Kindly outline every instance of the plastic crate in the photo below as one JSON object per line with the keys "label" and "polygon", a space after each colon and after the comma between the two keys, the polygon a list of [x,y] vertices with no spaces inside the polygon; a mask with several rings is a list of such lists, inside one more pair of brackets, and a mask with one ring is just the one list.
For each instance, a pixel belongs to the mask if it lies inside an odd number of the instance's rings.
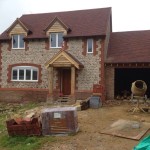
{"label": "plastic crate", "polygon": [[75,107],[59,107],[55,108],[50,108],[44,109],[41,115],[42,121],[42,134],[44,135],[59,134],[63,134],[74,133],[78,131],[78,124],[77,111]]}
{"label": "plastic crate", "polygon": [[101,100],[99,96],[92,96],[90,99],[90,108],[94,108],[94,109],[98,108],[102,106],[102,104]]}

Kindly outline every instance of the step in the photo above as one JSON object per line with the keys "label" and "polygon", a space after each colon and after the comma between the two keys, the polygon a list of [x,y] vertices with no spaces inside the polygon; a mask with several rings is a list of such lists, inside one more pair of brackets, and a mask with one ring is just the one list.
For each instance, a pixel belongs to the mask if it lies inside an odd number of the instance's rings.
{"label": "step", "polygon": [[69,97],[70,96],[65,95],[60,97],[59,97],[57,101],[60,102],[68,102],[70,100]]}

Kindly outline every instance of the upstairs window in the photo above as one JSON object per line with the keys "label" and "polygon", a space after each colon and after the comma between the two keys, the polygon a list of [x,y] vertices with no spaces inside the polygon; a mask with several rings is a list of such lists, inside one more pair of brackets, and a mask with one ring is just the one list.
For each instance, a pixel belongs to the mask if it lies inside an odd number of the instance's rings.
{"label": "upstairs window", "polygon": [[87,53],[93,53],[93,39],[89,38],[91,39],[87,39]]}
{"label": "upstairs window", "polygon": [[62,32],[60,33],[50,33],[50,47],[53,48],[61,48],[62,47],[63,39],[63,33]]}
{"label": "upstairs window", "polygon": [[24,48],[25,43],[24,45],[24,39],[23,41],[24,35],[22,34],[19,35],[15,34],[17,35],[12,35],[12,48],[15,49],[24,49],[25,47]]}
{"label": "upstairs window", "polygon": [[15,66],[17,67],[13,67],[12,70],[12,81],[38,81],[38,68],[30,66]]}

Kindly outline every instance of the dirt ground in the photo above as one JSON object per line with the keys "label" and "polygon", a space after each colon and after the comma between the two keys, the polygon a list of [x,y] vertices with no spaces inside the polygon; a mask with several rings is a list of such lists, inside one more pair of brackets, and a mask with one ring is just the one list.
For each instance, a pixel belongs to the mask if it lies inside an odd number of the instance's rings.
{"label": "dirt ground", "polygon": [[[113,136],[111,135],[101,134],[101,131],[105,128],[109,126],[115,121],[119,119],[131,120],[138,121],[146,122],[150,122],[150,116],[149,118],[150,113],[137,112],[133,114],[133,113],[129,112],[129,110],[132,106],[131,103],[127,103],[123,102],[121,104],[117,103],[110,103],[98,109],[89,109],[81,111],[78,111],[78,119],[79,131],[78,133],[74,135],[64,136],[58,136],[56,137],[56,141],[53,143],[46,143],[41,150],[132,150],[134,146],[138,144],[139,141]],[[150,135],[150,132],[148,132],[143,136],[146,137],[149,133]]]}

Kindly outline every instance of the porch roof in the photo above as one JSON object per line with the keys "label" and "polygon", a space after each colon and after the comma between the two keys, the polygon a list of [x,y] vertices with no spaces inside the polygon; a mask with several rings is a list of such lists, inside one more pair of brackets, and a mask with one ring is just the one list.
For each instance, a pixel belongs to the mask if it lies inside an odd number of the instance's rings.
{"label": "porch roof", "polygon": [[59,67],[69,67],[73,66],[77,68],[78,69],[84,68],[83,64],[79,61],[73,56],[69,53],[65,51],[61,50],[57,53],[57,54],[53,56],[50,60],[45,63],[46,68],[50,67],[48,66]]}

